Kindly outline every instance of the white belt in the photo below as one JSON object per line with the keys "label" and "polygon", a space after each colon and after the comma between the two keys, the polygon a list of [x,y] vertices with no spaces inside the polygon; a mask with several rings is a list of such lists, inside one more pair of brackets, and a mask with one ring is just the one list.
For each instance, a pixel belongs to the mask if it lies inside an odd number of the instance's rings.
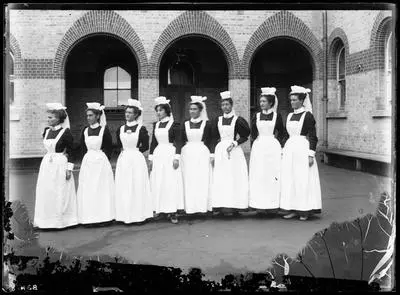
{"label": "white belt", "polygon": [[275,136],[273,135],[259,135],[258,138],[263,139],[263,138],[267,139],[271,138],[275,138]]}
{"label": "white belt", "polygon": [[139,149],[137,147],[133,148],[134,147],[131,147],[127,148],[123,148],[123,151],[138,151]]}

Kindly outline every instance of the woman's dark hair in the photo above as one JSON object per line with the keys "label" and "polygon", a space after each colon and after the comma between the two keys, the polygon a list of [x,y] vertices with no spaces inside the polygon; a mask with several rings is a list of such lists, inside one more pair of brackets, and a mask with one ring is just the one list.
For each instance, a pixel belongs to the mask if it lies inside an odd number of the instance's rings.
{"label": "woman's dark hair", "polygon": [[136,116],[136,117],[140,117],[142,113],[142,112],[138,107],[134,106],[126,106],[125,109],[125,111],[129,108],[133,109],[133,111]]}
{"label": "woman's dark hair", "polygon": [[169,104],[160,104],[154,107],[155,111],[157,111],[158,106],[159,107],[163,109],[164,109],[164,112],[165,110],[167,116],[170,116],[171,114],[171,108]]}
{"label": "woman's dark hair", "polygon": [[99,116],[98,121],[100,121],[100,118],[102,114],[102,111],[101,110],[93,109],[88,108],[86,111],[86,112],[88,111],[92,111],[95,115]]}
{"label": "woman's dark hair", "polygon": [[268,102],[271,106],[272,108],[275,104],[275,96],[273,95],[261,95],[260,98],[264,97],[266,98]]}
{"label": "woman's dark hair", "polygon": [[295,93],[290,95],[296,95],[297,96],[299,100],[304,101],[306,97],[307,94],[303,93]]}
{"label": "woman's dark hair", "polygon": [[66,110],[49,110],[48,112],[55,115],[58,119],[59,120],[59,124],[60,124],[64,123],[65,119],[66,119],[67,115],[65,111]]}
{"label": "woman's dark hair", "polygon": [[200,112],[203,110],[203,105],[199,102],[192,102],[194,103],[190,103],[190,105],[195,105],[199,108]]}
{"label": "woman's dark hair", "polygon": [[233,105],[233,101],[232,98],[225,98],[227,99],[222,99],[221,104],[223,101],[227,101],[232,105]]}

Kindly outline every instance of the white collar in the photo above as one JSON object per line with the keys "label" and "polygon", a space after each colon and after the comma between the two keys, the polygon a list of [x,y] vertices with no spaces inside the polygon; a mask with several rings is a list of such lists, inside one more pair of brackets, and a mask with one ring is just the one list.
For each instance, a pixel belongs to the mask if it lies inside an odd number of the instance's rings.
{"label": "white collar", "polygon": [[139,123],[135,120],[130,122],[128,121],[126,121],[126,125],[129,127],[132,127],[138,124]]}
{"label": "white collar", "polygon": [[297,114],[301,113],[305,111],[305,108],[304,107],[300,107],[300,108],[294,110],[294,113]]}
{"label": "white collar", "polygon": [[268,111],[262,110],[263,115],[264,114],[269,114],[273,113],[273,109],[271,108],[267,110]]}
{"label": "white collar", "polygon": [[50,128],[52,131],[56,131],[62,128],[63,127],[59,124],[53,127],[52,125]]}
{"label": "white collar", "polygon": [[198,123],[202,121],[203,120],[199,117],[195,119],[193,118],[192,118],[189,120],[193,123]]}
{"label": "white collar", "polygon": [[169,121],[170,119],[170,117],[168,116],[160,120],[160,122],[164,123]]}
{"label": "white collar", "polygon": [[90,125],[90,128],[95,129],[99,127],[101,125],[98,123],[94,123],[96,124]]}
{"label": "white collar", "polygon": [[231,112],[227,114],[225,113],[223,113],[223,117],[226,118],[230,118],[234,116],[234,111],[232,110]]}

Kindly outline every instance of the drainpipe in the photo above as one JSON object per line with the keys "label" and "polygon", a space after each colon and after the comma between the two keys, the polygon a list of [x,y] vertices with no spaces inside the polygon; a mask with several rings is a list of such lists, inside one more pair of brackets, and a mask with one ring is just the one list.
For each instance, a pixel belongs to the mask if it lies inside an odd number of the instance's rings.
{"label": "drainpipe", "polygon": [[328,72],[328,52],[327,19],[327,10],[323,11],[323,37],[324,55],[324,59],[323,82],[323,99],[322,97],[323,105],[323,112],[322,110],[323,118],[323,141],[322,145],[323,149],[329,148],[328,147],[328,123],[327,119],[328,105],[328,76],[327,78]]}

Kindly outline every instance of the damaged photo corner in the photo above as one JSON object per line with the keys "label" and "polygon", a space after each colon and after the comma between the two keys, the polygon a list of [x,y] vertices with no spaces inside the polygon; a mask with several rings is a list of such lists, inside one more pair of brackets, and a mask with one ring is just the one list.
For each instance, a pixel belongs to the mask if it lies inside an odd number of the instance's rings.
{"label": "damaged photo corner", "polygon": [[45,293],[106,292],[198,291],[205,293],[217,291],[237,292],[300,291],[395,291],[396,185],[396,44],[395,40],[396,8],[394,4],[327,5],[317,4],[225,4],[175,3],[157,5],[136,4],[5,4],[4,93],[3,162],[4,174],[3,227],[3,292],[41,292]]}

